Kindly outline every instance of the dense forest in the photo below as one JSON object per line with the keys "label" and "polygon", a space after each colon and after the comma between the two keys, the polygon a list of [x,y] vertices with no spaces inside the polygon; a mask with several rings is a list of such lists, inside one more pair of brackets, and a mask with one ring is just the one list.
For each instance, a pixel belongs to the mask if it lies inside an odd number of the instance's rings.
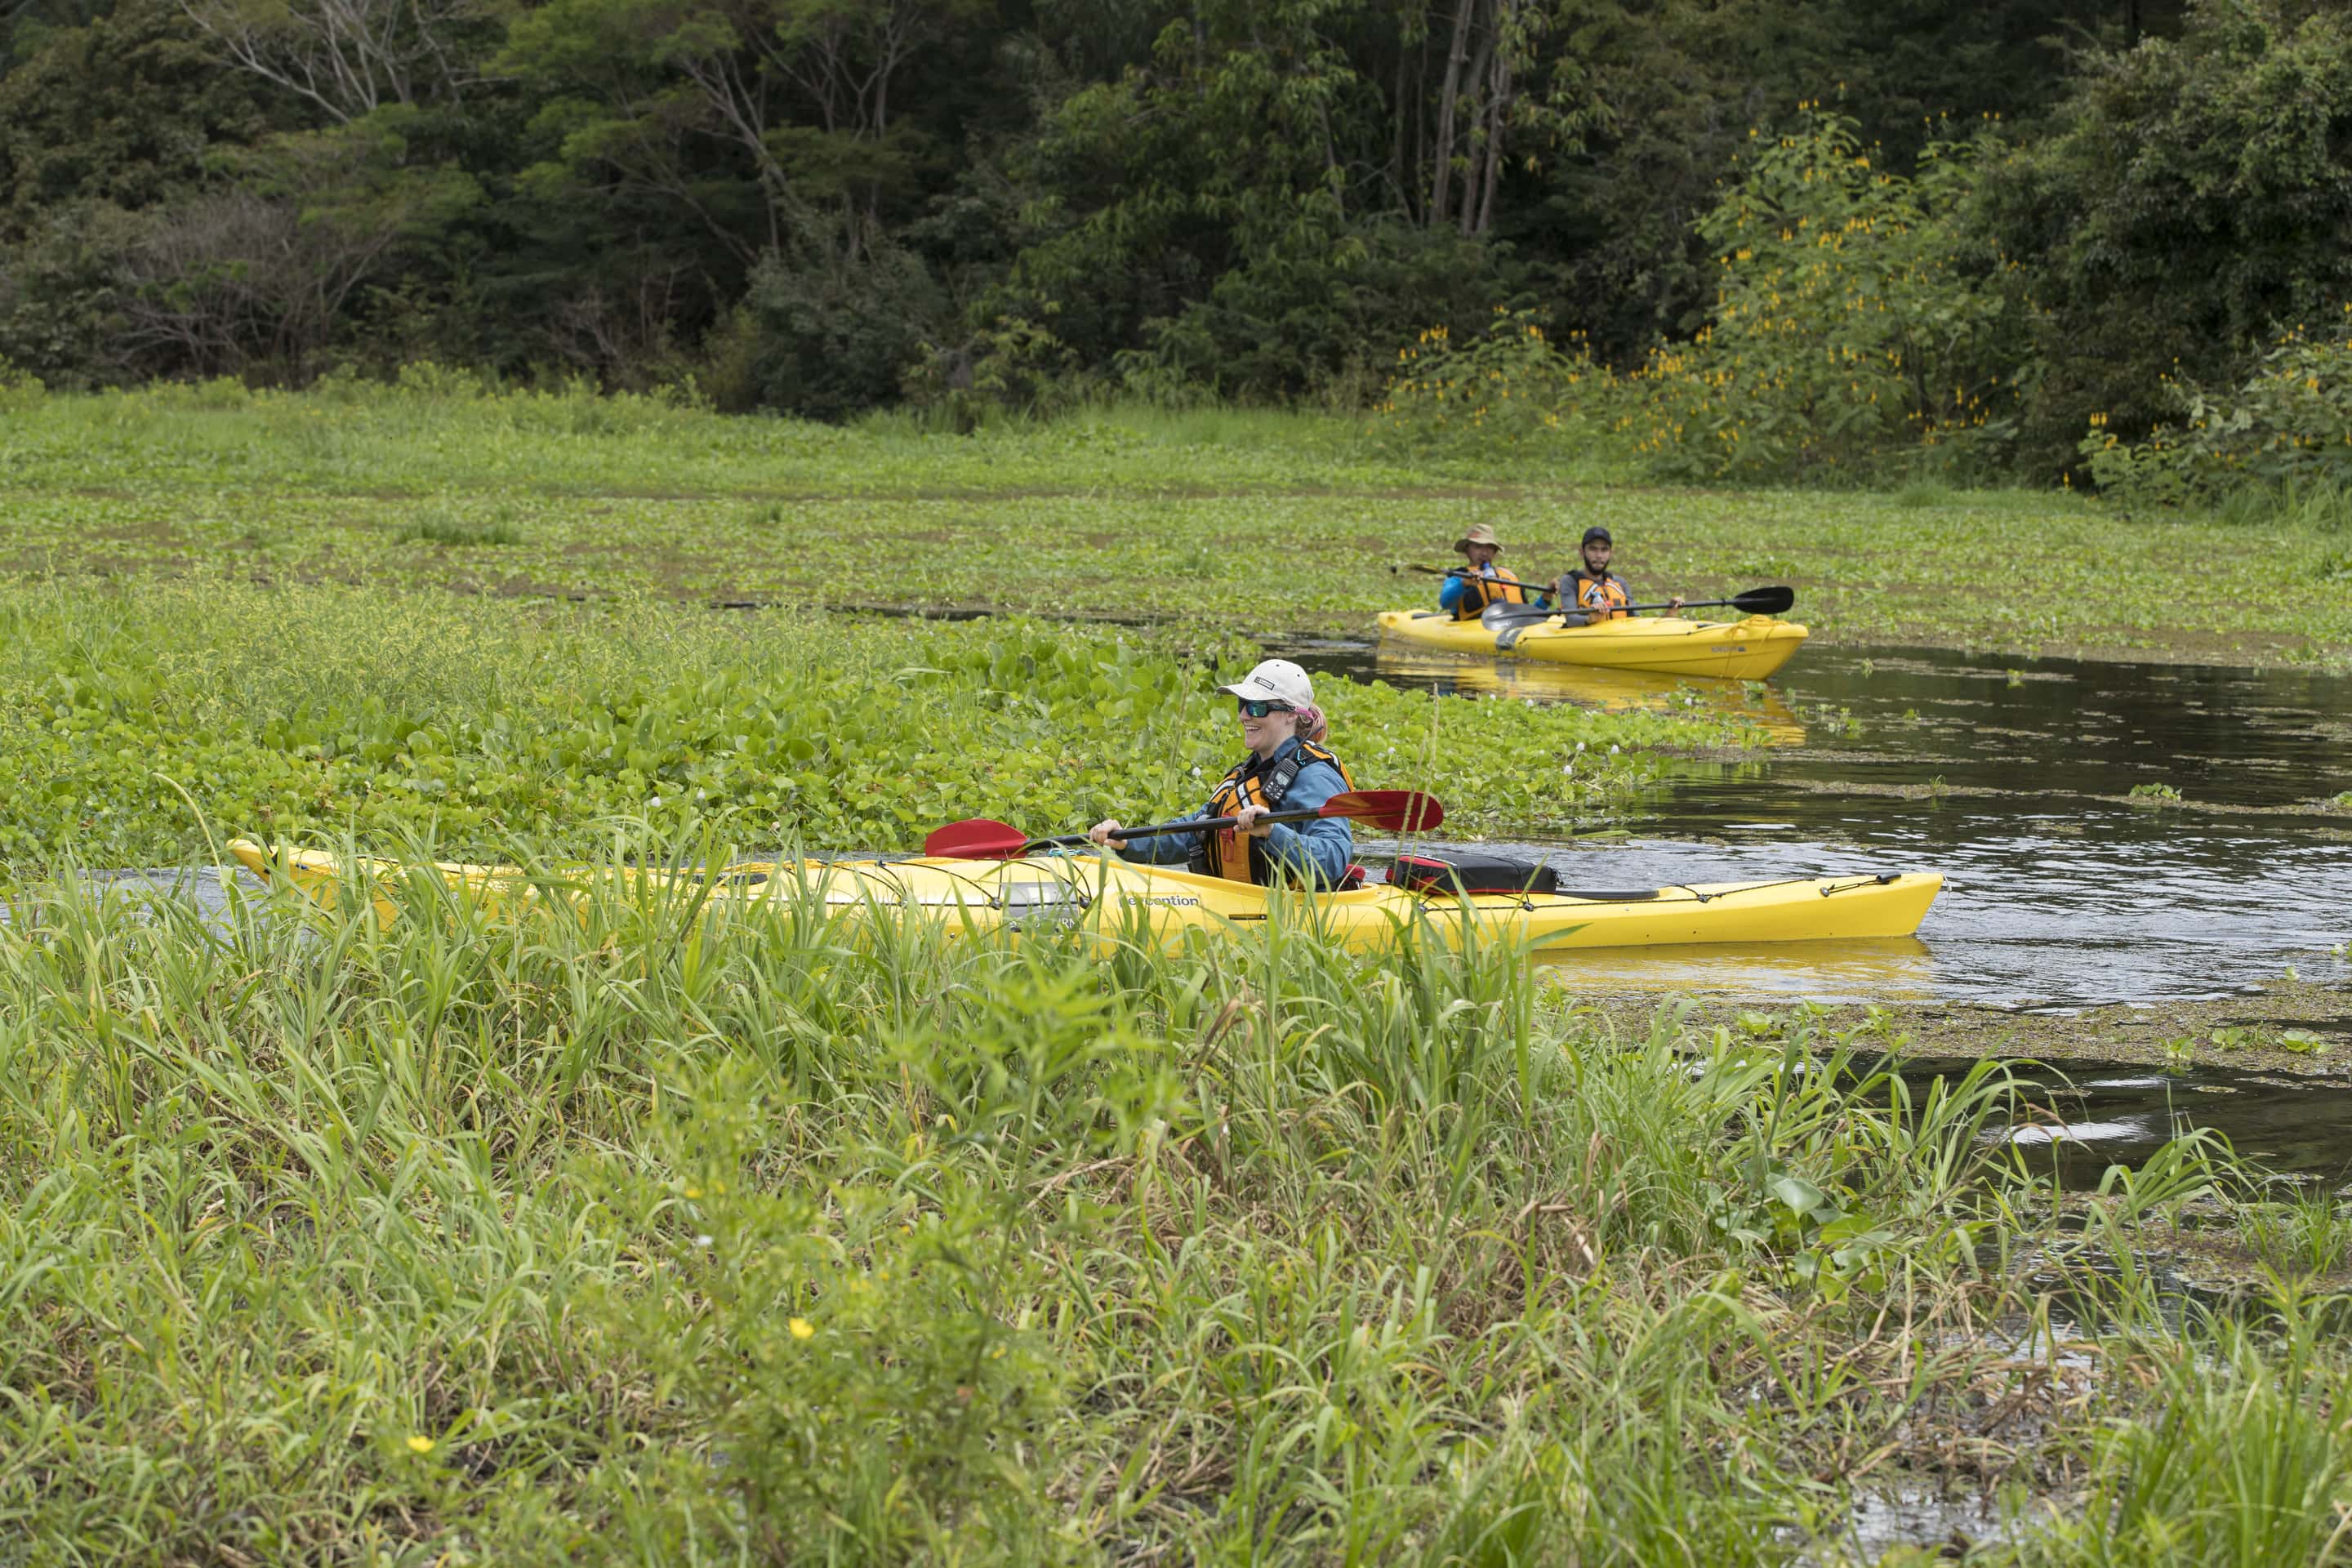
{"label": "dense forest", "polygon": [[[1550,378],[1528,405],[1614,430],[1696,472],[1790,474],[1936,446],[1969,465],[2052,477],[2113,446],[2102,481],[2193,446],[2229,418],[2279,422],[2272,384],[2301,383],[2352,299],[2352,26],[2319,0],[0,0],[0,363],[61,390],[193,375],[294,383],[430,361],[511,379],[583,376],[616,390],[688,386],[723,406],[833,418],[908,399],[968,420],[1090,395],[1319,401],[1429,427],[1467,375]],[[1693,457],[1694,419],[1717,438]]]}

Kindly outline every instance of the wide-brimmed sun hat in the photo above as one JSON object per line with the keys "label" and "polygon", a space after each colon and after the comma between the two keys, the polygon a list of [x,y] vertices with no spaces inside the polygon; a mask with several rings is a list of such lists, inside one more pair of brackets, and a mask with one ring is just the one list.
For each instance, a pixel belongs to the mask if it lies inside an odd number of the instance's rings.
{"label": "wide-brimmed sun hat", "polygon": [[1453,548],[1458,552],[1465,552],[1473,544],[1491,546],[1499,553],[1504,548],[1490,526],[1481,524],[1471,527]]}
{"label": "wide-brimmed sun hat", "polygon": [[1261,661],[1241,680],[1222,686],[1218,689],[1246,700],[1277,701],[1297,710],[1313,705],[1312,684],[1306,671],[1295,662],[1278,658]]}

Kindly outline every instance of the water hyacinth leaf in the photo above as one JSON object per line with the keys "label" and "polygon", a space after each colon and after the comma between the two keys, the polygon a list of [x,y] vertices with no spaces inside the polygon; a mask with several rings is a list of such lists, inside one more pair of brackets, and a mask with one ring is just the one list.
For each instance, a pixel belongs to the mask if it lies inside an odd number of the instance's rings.
{"label": "water hyacinth leaf", "polygon": [[1767,1192],[1800,1219],[1835,1218],[1841,1214],[1829,1201],[1826,1194],[1811,1183],[1792,1174],[1785,1174],[1773,1178],[1767,1185]]}

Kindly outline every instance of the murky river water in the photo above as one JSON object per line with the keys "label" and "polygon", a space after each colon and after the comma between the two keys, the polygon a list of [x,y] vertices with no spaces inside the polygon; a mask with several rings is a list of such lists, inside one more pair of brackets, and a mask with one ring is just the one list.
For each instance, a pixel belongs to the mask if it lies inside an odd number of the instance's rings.
{"label": "murky river water", "polygon": [[[1764,724],[1776,743],[1749,761],[1683,763],[1646,802],[1633,838],[1581,846],[1529,843],[1519,848],[1572,869],[1575,883],[1634,886],[1889,869],[1941,869],[1948,882],[1916,940],[1599,953],[1570,962],[1618,986],[1856,1000],[1965,1000],[2032,1009],[2213,996],[2247,991],[2294,965],[2308,979],[2346,972],[2328,952],[2352,937],[2352,814],[2326,812],[2320,802],[2352,786],[2352,679],[2312,674],[1811,647],[1765,688],[1639,678],[1339,642],[1292,647],[1318,673],[1612,708],[1697,703],[1738,710]],[[2180,805],[2134,800],[2135,785],[2177,790]]]}
{"label": "murky river water", "polygon": [[[2037,1115],[2000,1134],[2005,1140],[2034,1152],[2031,1163],[2042,1170],[2054,1166],[2069,1188],[2090,1189],[2111,1164],[2137,1166],[2187,1126],[2205,1127],[2226,1136],[2235,1152],[2278,1174],[2340,1184],[2352,1174],[2352,1088],[2289,1076],[2221,1067],[2200,1067],[2178,1074],[2095,1062],[2055,1062],[2020,1070]],[[1965,1071],[1969,1063],[1913,1057],[1905,1063],[1906,1075],[1916,1079]]]}

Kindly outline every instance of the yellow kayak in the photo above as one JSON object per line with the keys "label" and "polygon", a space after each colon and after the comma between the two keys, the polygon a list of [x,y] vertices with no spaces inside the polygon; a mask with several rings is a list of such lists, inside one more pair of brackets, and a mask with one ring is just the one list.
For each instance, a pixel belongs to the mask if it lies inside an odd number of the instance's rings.
{"label": "yellow kayak", "polygon": [[[431,868],[444,884],[493,905],[547,897],[582,897],[602,878],[694,887],[708,881],[714,900],[739,904],[771,899],[794,908],[933,911],[955,931],[1083,930],[1107,941],[1129,938],[1174,947],[1190,932],[1236,929],[1274,917],[1315,924],[1358,951],[1392,944],[1400,926],[1420,925],[1453,946],[1474,931],[1480,941],[1517,941],[1541,953],[1616,947],[1899,937],[1914,934],[1942,883],[1940,874],[1897,874],[1601,891],[1435,893],[1384,884],[1323,894],[1285,893],[1176,869],[1082,855],[1005,860],[852,859],[739,864],[713,872],[573,870],[536,877],[512,867],[437,863]],[[229,848],[247,868],[329,903],[337,900],[347,873],[363,880],[382,922],[397,919],[396,883],[412,867],[368,858],[347,865],[332,853],[263,846],[239,838]]]}
{"label": "yellow kayak", "polygon": [[1463,654],[1521,658],[1674,676],[1760,679],[1779,670],[1808,636],[1808,627],[1766,616],[1723,623],[1660,616],[1622,617],[1589,626],[1567,626],[1558,616],[1523,627],[1496,631],[1475,620],[1457,620],[1446,612],[1394,610],[1378,616],[1382,634],[1408,643]]}

